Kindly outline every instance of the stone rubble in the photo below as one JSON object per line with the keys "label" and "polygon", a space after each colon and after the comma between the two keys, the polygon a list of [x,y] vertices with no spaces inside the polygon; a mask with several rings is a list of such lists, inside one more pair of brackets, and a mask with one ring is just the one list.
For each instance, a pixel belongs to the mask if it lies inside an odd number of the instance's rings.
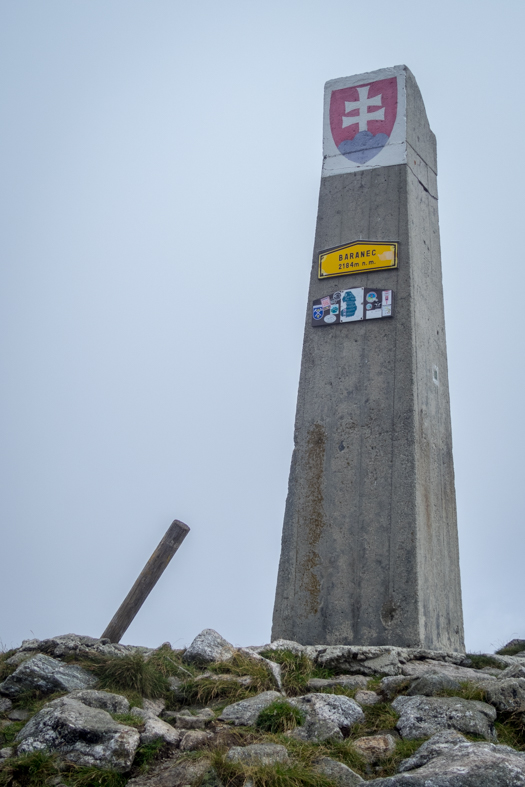
{"label": "stone rubble", "polygon": [[[132,787],[183,787],[200,784],[204,787],[223,787],[209,757],[188,754],[226,743],[227,761],[241,765],[289,766],[293,760],[286,746],[273,743],[250,743],[234,746],[231,737],[237,727],[253,728],[239,734],[255,733],[258,715],[277,699],[298,709],[304,721],[286,734],[303,742],[343,741],[378,703],[389,703],[399,717],[394,728],[354,739],[352,746],[369,765],[368,784],[384,787],[525,787],[525,753],[497,743],[494,721],[511,717],[525,726],[525,652],[512,656],[491,656],[493,663],[478,670],[464,654],[392,647],[308,646],[281,640],[262,646],[236,649],[211,628],[200,633],[182,656],[188,667],[180,667],[180,677],[168,679],[172,693],[168,702],[184,701],[184,680],[207,680],[234,681],[244,688],[253,686],[253,677],[205,671],[207,665],[231,661],[236,654],[264,666],[277,688],[224,706],[221,711],[199,706],[166,711],[166,700],[142,698],[142,707],[131,707],[126,696],[98,689],[92,673],[62,660],[81,659],[95,655],[116,658],[139,652],[147,659],[155,652],[151,649],[111,644],[104,640],[70,634],[46,640],[28,640],[6,661],[14,670],[0,685],[0,737],[13,723],[27,722],[0,750],[0,768],[13,757],[37,751],[50,751],[66,762],[129,774],[139,745],[161,742],[167,758],[127,782]],[[332,670],[339,674],[329,679],[313,678],[308,681],[306,695],[287,697],[283,687],[281,666],[266,656],[283,649],[308,658],[318,667]],[[361,776],[333,757],[320,757],[311,767],[340,787],[352,787],[364,781]],[[400,736],[405,741],[427,739],[412,756],[400,763],[396,776],[373,778],[373,768],[393,754]],[[34,690],[44,695],[59,692],[65,695],[48,702],[36,713],[23,706],[23,695]],[[485,702],[444,695],[463,691],[466,682],[484,693]],[[112,715],[130,714],[136,718],[138,729],[113,719]],[[464,735],[483,737],[486,742],[470,742]],[[48,783],[60,787],[64,781],[59,776]],[[382,678],[373,682],[374,692],[368,688],[369,678]],[[244,787],[254,787],[249,778]],[[353,699],[342,692],[352,692]]]}

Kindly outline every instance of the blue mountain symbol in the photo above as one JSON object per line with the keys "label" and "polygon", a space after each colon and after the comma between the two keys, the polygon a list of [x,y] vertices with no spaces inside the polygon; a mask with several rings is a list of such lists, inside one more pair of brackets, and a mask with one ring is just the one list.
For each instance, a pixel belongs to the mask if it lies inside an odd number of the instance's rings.
{"label": "blue mountain symbol", "polygon": [[354,295],[351,291],[346,291],[342,299],[345,305],[344,310],[344,316],[348,318],[354,316],[357,310],[357,304],[356,299]]}

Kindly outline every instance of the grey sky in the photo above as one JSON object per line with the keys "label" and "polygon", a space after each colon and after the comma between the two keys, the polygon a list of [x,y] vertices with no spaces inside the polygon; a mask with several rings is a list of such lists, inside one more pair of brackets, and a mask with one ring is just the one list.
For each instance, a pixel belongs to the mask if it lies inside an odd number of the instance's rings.
{"label": "grey sky", "polygon": [[[0,320],[1,324],[1,640],[7,648],[30,636],[43,637],[71,631],[99,636],[172,519],[183,519],[193,530],[123,640],[139,644],[184,646],[204,627],[214,627],[235,644],[260,644],[269,638],[292,441],[295,404],[320,175],[323,85],[325,80],[406,62],[417,78],[438,143],[441,235],[467,649],[488,650],[525,631],[523,596],[525,494],[523,448],[525,243],[523,239],[524,117],[522,43],[525,9],[521,2],[397,2],[204,2],[193,4],[154,0],[4,1],[0,5],[2,167]],[[244,270],[244,289],[233,288],[231,273]]]}

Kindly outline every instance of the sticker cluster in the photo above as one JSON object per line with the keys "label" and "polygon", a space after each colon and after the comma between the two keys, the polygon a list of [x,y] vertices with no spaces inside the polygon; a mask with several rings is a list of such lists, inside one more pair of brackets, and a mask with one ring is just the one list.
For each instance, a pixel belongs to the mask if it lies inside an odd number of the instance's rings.
{"label": "sticker cluster", "polygon": [[314,300],[312,310],[312,326],[321,327],[326,325],[389,317],[393,317],[393,291],[389,290],[365,288],[350,288],[352,289],[341,290],[319,299]]}

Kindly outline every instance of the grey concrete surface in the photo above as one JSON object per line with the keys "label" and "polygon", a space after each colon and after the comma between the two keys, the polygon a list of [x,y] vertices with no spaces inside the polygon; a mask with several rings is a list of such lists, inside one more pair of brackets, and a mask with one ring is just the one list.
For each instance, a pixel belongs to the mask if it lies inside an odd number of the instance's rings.
{"label": "grey concrete surface", "polygon": [[[407,68],[407,163],[326,177],[321,180],[318,215],[307,310],[292,459],[271,639],[284,638],[306,644],[337,644],[392,645],[461,651],[464,647],[450,413],[438,218],[436,144],[415,79]],[[316,328],[311,327],[311,301],[339,289],[361,286],[394,289],[395,317]],[[317,278],[318,251],[359,239],[399,241],[399,269],[356,274],[321,280]]]}

